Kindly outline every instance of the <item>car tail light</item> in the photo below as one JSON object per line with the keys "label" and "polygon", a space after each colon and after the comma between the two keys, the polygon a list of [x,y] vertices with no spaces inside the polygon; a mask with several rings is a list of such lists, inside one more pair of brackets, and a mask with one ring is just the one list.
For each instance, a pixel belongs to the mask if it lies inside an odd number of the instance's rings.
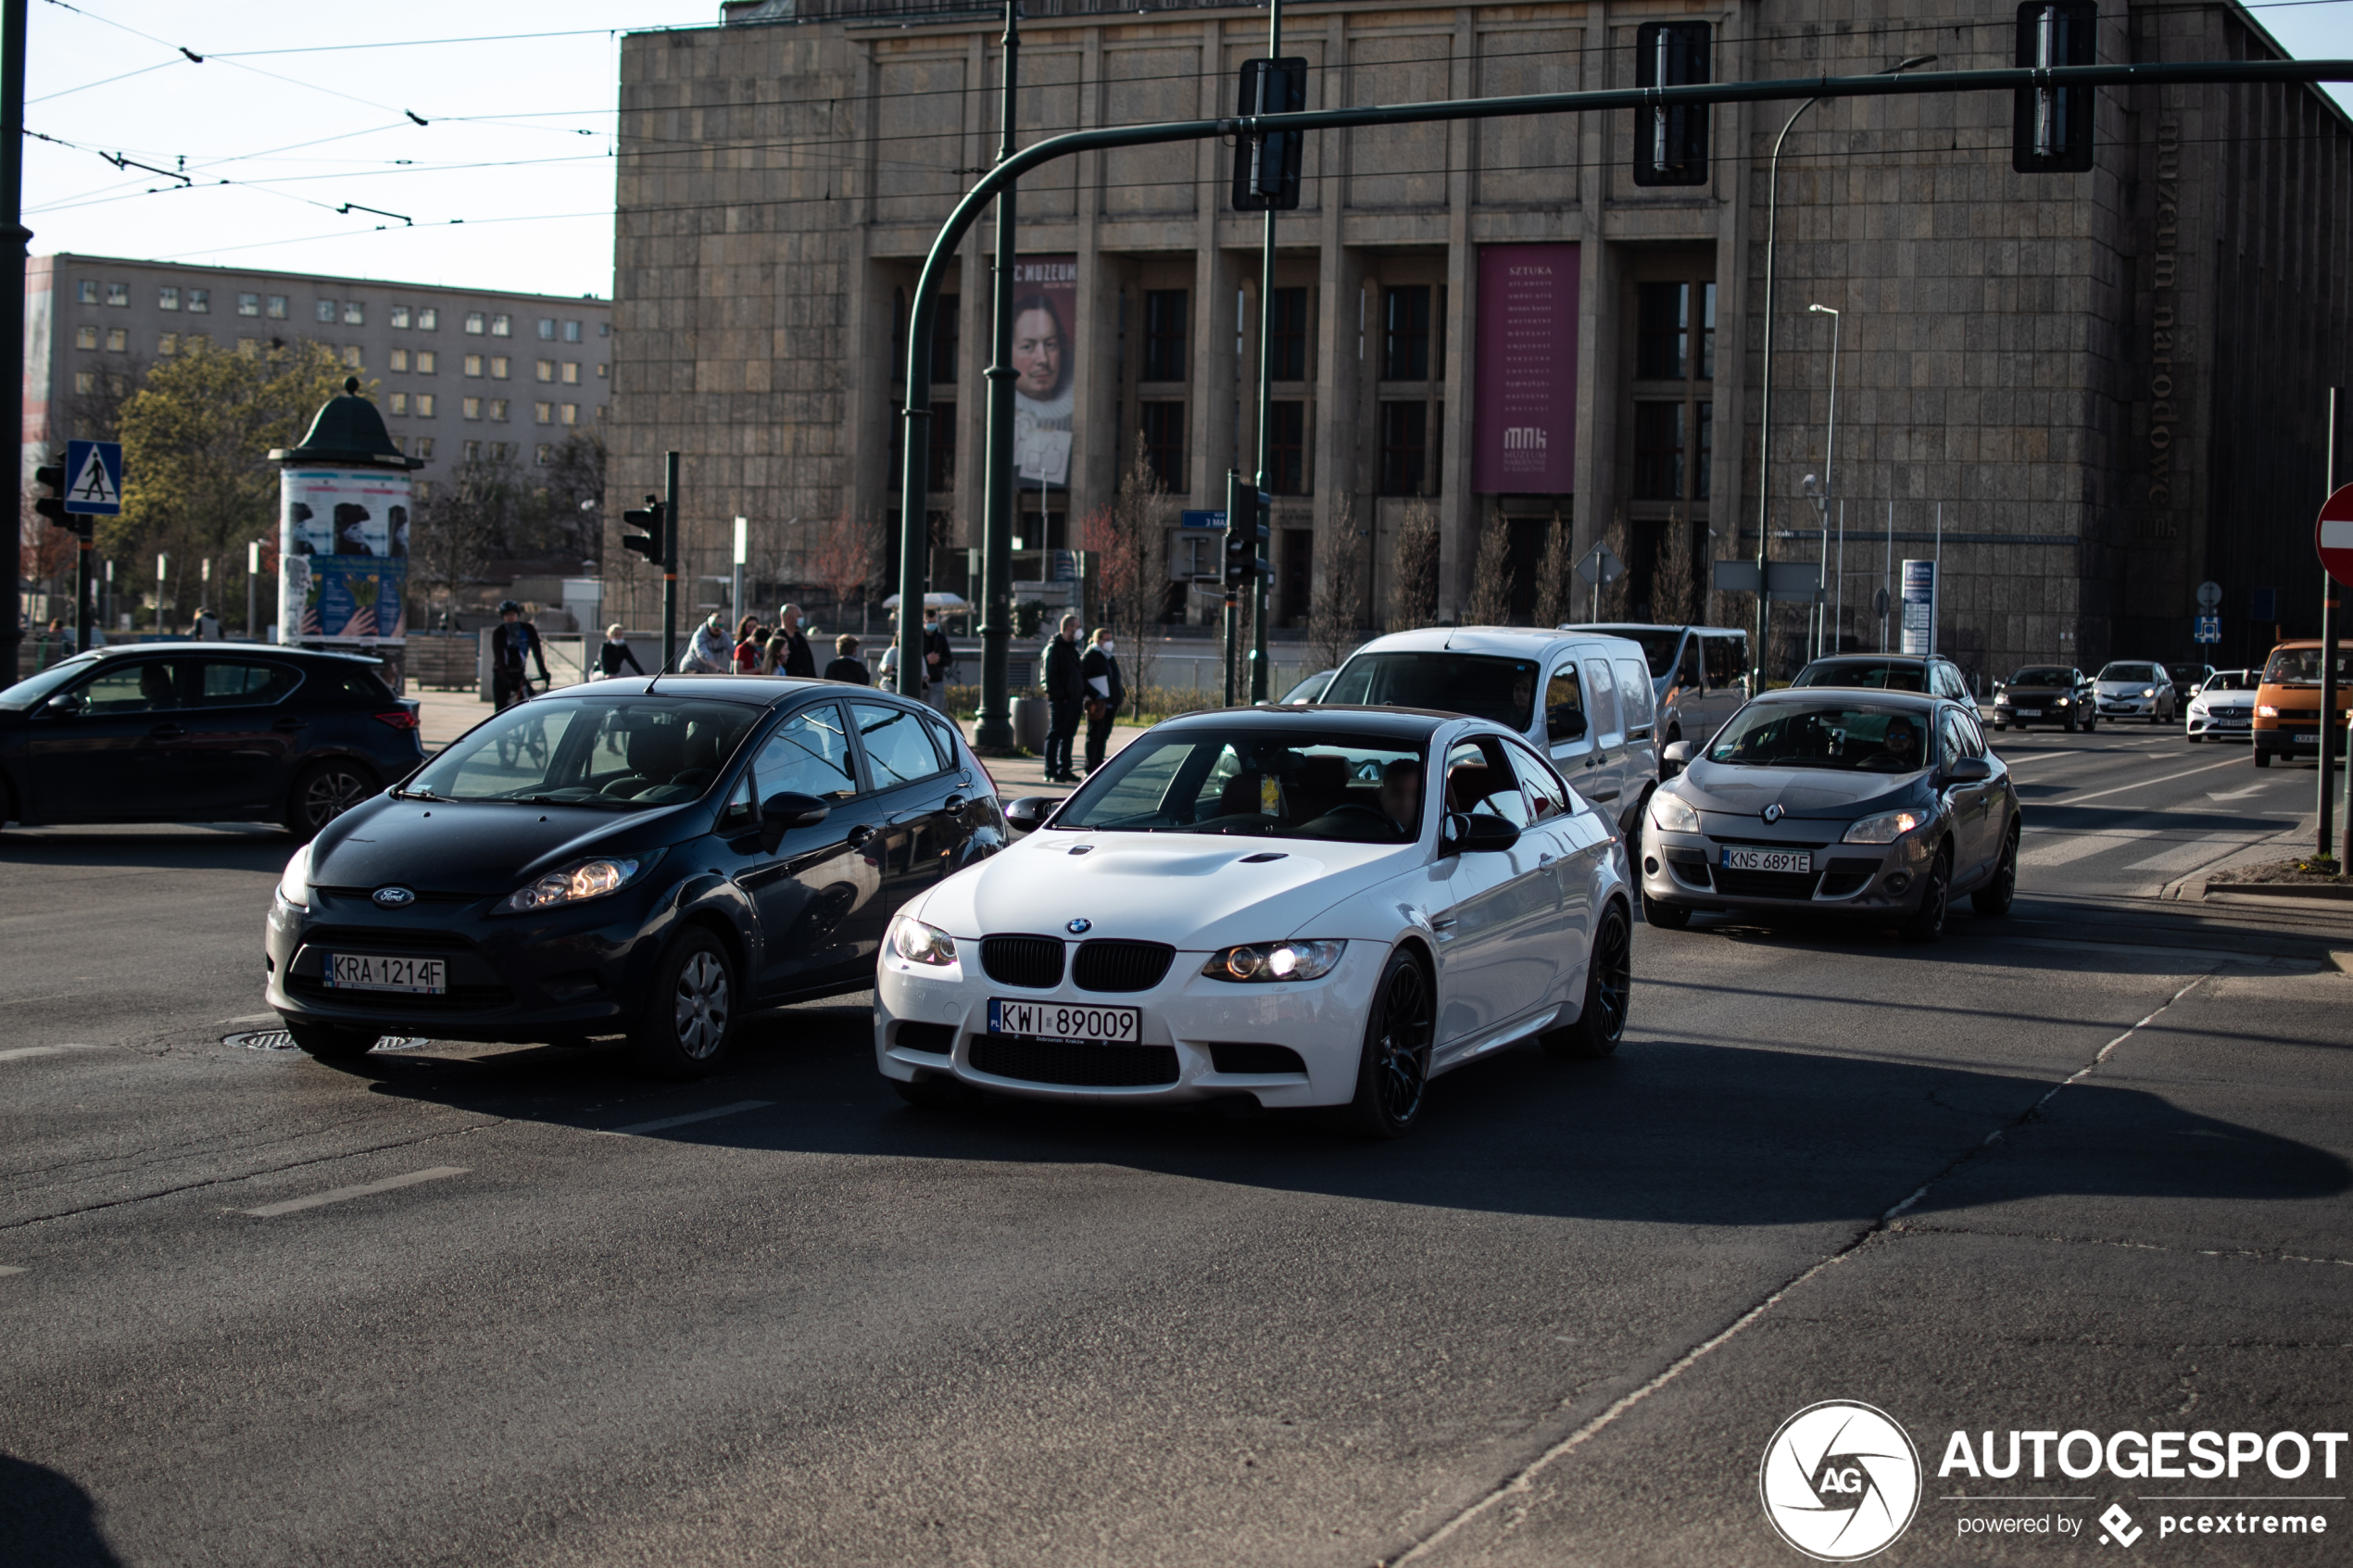
{"label": "car tail light", "polygon": [[396,730],[417,730],[420,726],[420,721],[416,713],[403,707],[393,710],[376,712],[372,715],[374,719]]}

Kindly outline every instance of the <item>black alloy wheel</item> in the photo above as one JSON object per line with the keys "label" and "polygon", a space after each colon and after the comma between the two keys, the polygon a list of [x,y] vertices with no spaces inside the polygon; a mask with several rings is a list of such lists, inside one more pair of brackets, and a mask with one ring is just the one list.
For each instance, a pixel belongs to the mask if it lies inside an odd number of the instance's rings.
{"label": "black alloy wheel", "polygon": [[2064,723],[2065,732],[2071,734],[2077,733],[2079,729],[2079,721],[2077,715],[2070,711]]}
{"label": "black alloy wheel", "polygon": [[1582,1010],[1575,1023],[1545,1033],[1540,1039],[1544,1049],[1553,1056],[1569,1059],[1597,1059],[1612,1055],[1621,1039],[1629,1012],[1631,976],[1630,922],[1624,908],[1614,900],[1606,908],[1591,952]]}
{"label": "black alloy wheel", "polygon": [[321,1022],[287,1020],[284,1024],[289,1036],[300,1049],[319,1060],[338,1064],[354,1062],[368,1054],[380,1037],[375,1032]]}
{"label": "black alloy wheel", "polygon": [[1374,992],[1355,1095],[1343,1114],[1349,1129],[1370,1139],[1401,1137],[1416,1123],[1424,1103],[1435,1029],[1435,997],[1423,962],[1409,952],[1392,954]]}
{"label": "black alloy wheel", "polygon": [[2014,822],[2007,829],[1998,862],[1992,879],[1971,894],[1972,906],[1978,915],[1990,918],[2005,917],[2010,910],[2015,897],[2020,835],[2020,827]]}
{"label": "black alloy wheel", "polygon": [[377,791],[373,776],[354,762],[338,759],[313,764],[301,771],[290,792],[283,826],[297,841],[307,842],[330,822]]}
{"label": "black alloy wheel", "polygon": [[1943,935],[1949,904],[1951,857],[1949,847],[1940,847],[1923,882],[1919,904],[1915,913],[1899,927],[1899,934],[1905,941],[1919,944],[1930,944],[1939,941]]}
{"label": "black alloy wheel", "polygon": [[724,944],[708,928],[689,927],[674,940],[657,965],[653,986],[627,1036],[639,1067],[655,1076],[689,1080],[706,1075],[723,1060],[733,1039],[733,966]]}

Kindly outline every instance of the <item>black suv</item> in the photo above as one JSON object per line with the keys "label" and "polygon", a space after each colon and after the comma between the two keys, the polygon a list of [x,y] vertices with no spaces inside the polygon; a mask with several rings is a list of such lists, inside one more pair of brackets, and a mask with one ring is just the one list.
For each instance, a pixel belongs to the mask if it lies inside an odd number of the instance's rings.
{"label": "black suv", "polygon": [[423,759],[415,704],[393,695],[373,658],[256,645],[189,641],[136,645],[82,652],[0,692],[0,820],[32,825],[102,822],[274,821],[303,840],[351,805],[408,775]]}
{"label": "black suv", "polygon": [[1936,655],[1922,656],[1881,654],[1826,657],[1808,663],[1791,683],[1792,687],[1854,687],[1920,693],[1974,706],[1974,699],[1959,669],[1952,661]]}

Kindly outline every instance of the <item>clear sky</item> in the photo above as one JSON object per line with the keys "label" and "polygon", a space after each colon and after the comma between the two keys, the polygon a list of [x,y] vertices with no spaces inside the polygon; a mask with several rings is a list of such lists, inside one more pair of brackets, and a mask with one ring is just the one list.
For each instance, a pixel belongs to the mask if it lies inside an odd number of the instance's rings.
{"label": "clear sky", "polygon": [[[69,144],[28,141],[24,200],[35,254],[64,250],[566,295],[610,295],[612,144],[619,31],[712,22],[716,0],[502,0],[497,4],[425,0],[359,7],[251,0],[222,7],[149,0],[31,0],[28,129]],[[2353,56],[2353,0],[2257,6],[2262,22],[2298,57]],[[188,175],[193,184],[100,160],[101,152]],[[341,211],[349,203],[414,220]]]}

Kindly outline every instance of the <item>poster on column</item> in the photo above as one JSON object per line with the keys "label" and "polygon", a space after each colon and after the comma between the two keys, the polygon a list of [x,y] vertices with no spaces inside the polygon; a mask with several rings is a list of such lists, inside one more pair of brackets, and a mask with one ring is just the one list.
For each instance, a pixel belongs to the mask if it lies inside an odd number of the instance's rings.
{"label": "poster on column", "polygon": [[405,596],[412,483],[408,473],[290,468],[282,472],[280,638],[283,643],[360,643],[379,645],[405,638]]}
{"label": "poster on column", "polygon": [[1479,252],[1473,489],[1483,494],[1567,494],[1573,490],[1580,252],[1576,243],[1486,245]]}
{"label": "poster on column", "polygon": [[1934,636],[1937,615],[1937,561],[1907,559],[1901,563],[1901,652],[1906,655],[1924,656],[1935,652]]}
{"label": "poster on column", "polygon": [[1074,383],[1076,356],[1073,330],[1078,319],[1076,256],[1019,257],[1014,263],[1011,366],[1014,372],[1014,469],[1019,484],[1068,486],[1073,439]]}

